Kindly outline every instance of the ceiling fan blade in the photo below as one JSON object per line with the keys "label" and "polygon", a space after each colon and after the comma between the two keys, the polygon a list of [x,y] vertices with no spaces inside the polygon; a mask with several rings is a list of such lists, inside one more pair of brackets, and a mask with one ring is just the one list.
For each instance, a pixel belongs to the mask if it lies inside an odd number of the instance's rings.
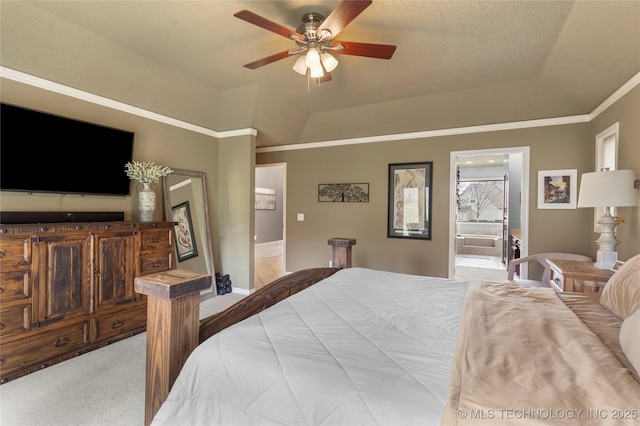
{"label": "ceiling fan blade", "polygon": [[324,74],[322,77],[316,78],[316,83],[319,84],[331,81],[332,79],[332,77],[330,73],[325,70]]}
{"label": "ceiling fan blade", "polygon": [[289,49],[284,51],[280,52],[261,59],[255,61],[244,65],[244,67],[251,69],[255,69],[260,67],[274,62],[285,58],[289,56]]}
{"label": "ceiling fan blade", "polygon": [[334,9],[318,28],[317,31],[319,34],[323,30],[329,30],[331,33],[331,38],[333,38],[345,27],[372,3],[372,0],[342,0],[340,4]]}
{"label": "ceiling fan blade", "polygon": [[300,34],[293,30],[276,23],[247,10],[242,10],[233,15],[234,16],[245,21],[282,36],[288,38],[294,37],[300,40],[304,40],[304,37]]}
{"label": "ceiling fan blade", "polygon": [[390,59],[393,55],[396,49],[396,45],[389,45],[341,41],[337,44],[343,45],[345,49],[335,50],[331,50],[331,53],[352,55],[384,59]]}

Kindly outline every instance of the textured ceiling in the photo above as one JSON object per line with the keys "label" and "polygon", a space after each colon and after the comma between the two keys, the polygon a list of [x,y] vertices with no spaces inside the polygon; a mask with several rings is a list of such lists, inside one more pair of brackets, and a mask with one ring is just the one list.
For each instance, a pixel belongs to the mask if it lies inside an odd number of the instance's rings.
{"label": "textured ceiling", "polygon": [[0,2],[0,65],[221,132],[251,126],[258,130],[258,146],[279,145],[587,114],[640,71],[640,1],[375,1],[335,38],[339,40],[397,45],[397,50],[391,60],[342,55],[330,82],[317,86],[290,69],[296,58],[287,58],[251,71],[242,65],[295,46],[295,42],[233,17],[238,10],[246,9],[294,30],[305,12],[315,11],[327,16],[339,1],[59,1],[34,2],[8,1]]}

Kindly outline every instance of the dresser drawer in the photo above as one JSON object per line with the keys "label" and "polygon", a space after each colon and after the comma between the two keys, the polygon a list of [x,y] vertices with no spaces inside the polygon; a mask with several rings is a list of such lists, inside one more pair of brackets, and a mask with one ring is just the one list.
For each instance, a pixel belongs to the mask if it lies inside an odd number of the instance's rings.
{"label": "dresser drawer", "polygon": [[606,285],[606,281],[600,281],[581,279],[577,278],[573,280],[573,289],[569,290],[574,292],[595,293],[599,293],[603,290],[605,285]]}
{"label": "dresser drawer", "polygon": [[551,287],[560,292],[565,291],[565,277],[555,269],[551,268],[550,271],[550,278],[549,276]]}
{"label": "dresser drawer", "polygon": [[140,329],[146,327],[147,315],[146,305],[134,307],[114,314],[105,316],[96,320],[96,341],[101,341],[110,339],[122,334],[129,333]]}
{"label": "dresser drawer", "polygon": [[0,374],[2,377],[15,371],[38,365],[44,360],[49,360],[72,352],[80,349],[87,345],[88,341],[88,322],[86,321],[74,325],[42,333],[32,335],[13,342],[4,342],[0,347]]}
{"label": "dresser drawer", "polygon": [[31,304],[22,304],[6,307],[0,307],[0,336],[4,337],[22,333],[30,330],[31,326]]}
{"label": "dresser drawer", "polygon": [[167,251],[171,250],[173,241],[172,240],[172,229],[143,229],[140,234],[140,251]]}
{"label": "dresser drawer", "polygon": [[30,237],[10,237],[4,236],[0,238],[0,268],[4,269],[23,266],[31,264],[31,248]]}
{"label": "dresser drawer", "polygon": [[20,300],[30,299],[31,295],[31,271],[29,269],[12,272],[4,273],[0,275],[0,304]]}
{"label": "dresser drawer", "polygon": [[139,275],[146,275],[150,274],[164,271],[172,268],[173,264],[173,253],[156,253],[154,254],[140,255],[139,258],[140,265],[139,266]]}

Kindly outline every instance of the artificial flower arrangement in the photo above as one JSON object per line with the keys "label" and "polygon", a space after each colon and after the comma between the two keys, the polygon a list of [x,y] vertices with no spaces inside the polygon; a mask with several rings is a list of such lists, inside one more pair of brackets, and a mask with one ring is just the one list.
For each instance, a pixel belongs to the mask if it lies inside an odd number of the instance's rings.
{"label": "artificial flower arrangement", "polygon": [[131,179],[134,179],[144,184],[158,183],[160,177],[165,176],[174,171],[167,166],[160,166],[152,162],[143,162],[134,161],[126,163],[125,168],[127,176]]}

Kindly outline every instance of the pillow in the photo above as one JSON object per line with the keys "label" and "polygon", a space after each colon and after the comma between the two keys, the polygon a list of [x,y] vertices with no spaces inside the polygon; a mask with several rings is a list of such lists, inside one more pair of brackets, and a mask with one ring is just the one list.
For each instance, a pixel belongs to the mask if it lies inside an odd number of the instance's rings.
{"label": "pillow", "polygon": [[640,254],[635,256],[623,264],[609,279],[602,292],[599,302],[616,315],[624,320],[636,312],[640,307]]}
{"label": "pillow", "polygon": [[638,374],[640,374],[640,310],[637,310],[635,313],[623,321],[619,337],[620,342],[623,352]]}

